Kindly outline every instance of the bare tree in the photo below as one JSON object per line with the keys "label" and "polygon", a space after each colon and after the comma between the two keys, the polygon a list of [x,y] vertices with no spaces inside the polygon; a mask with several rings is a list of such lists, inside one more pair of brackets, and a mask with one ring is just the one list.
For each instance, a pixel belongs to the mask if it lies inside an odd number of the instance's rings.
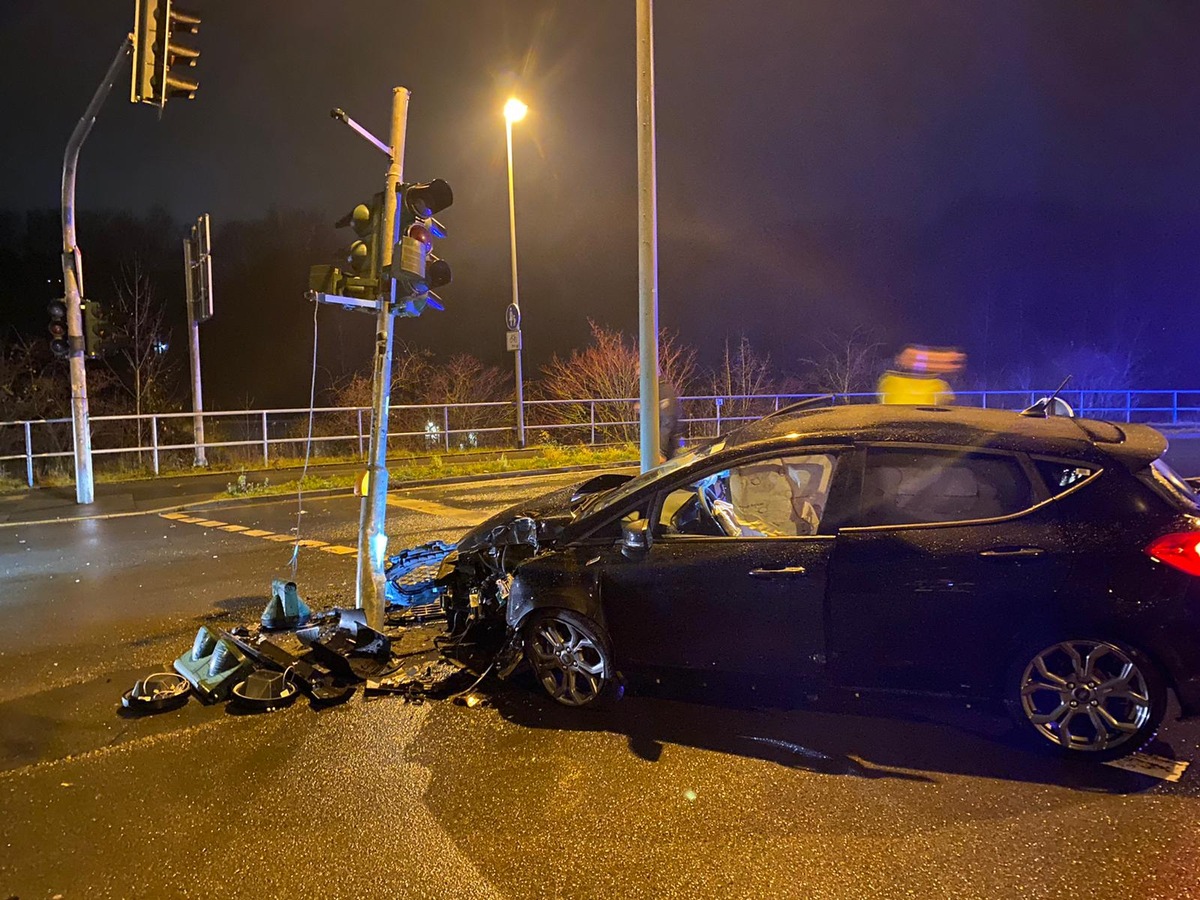
{"label": "bare tree", "polygon": [[143,271],[136,257],[131,264],[122,268],[122,275],[116,286],[115,302],[105,317],[110,323],[110,344],[116,350],[104,358],[119,390],[132,403],[133,411],[138,417],[136,431],[138,446],[142,446],[142,423],[140,416],[147,411],[164,412],[173,399],[175,363],[167,354],[171,331],[167,328],[165,304],[152,292],[150,279]]}
{"label": "bare tree", "polygon": [[710,374],[709,385],[710,393],[722,399],[722,418],[735,421],[756,418],[774,409],[770,401],[747,399],[776,392],[777,384],[772,374],[770,356],[765,354],[760,356],[753,348],[748,338],[744,334],[739,336],[736,346],[731,348],[730,341],[726,340],[721,364]]}
{"label": "bare tree", "polygon": [[[468,404],[506,401],[512,397],[512,383],[510,377],[494,366],[487,366],[470,354],[456,354],[446,364],[436,368],[425,390],[425,400],[447,404]],[[452,433],[449,441],[462,449],[488,443],[487,437],[498,432],[479,433],[483,429],[511,427],[514,417],[511,407],[506,406],[463,406],[446,412],[447,422],[439,422],[442,429],[448,425]],[[503,434],[501,442],[508,436]]]}
{"label": "bare tree", "polygon": [[859,325],[849,332],[830,331],[817,341],[818,351],[813,357],[801,358],[800,363],[808,370],[801,376],[800,385],[807,390],[840,394],[873,392],[883,366],[882,344],[873,328]]}
{"label": "bare tree", "polygon": [[[566,360],[555,355],[543,370],[539,390],[542,397],[552,400],[604,400],[596,403],[560,403],[540,412],[545,424],[567,424],[591,427],[593,411],[601,434],[610,440],[634,441],[638,433],[631,398],[639,396],[639,355],[636,343],[623,333],[589,320],[593,343],[583,350],[573,350]],[[680,344],[675,334],[665,331],[660,334],[659,356],[661,377],[682,394],[692,385],[696,367],[695,349]],[[581,428],[573,431],[586,439],[588,433]]]}

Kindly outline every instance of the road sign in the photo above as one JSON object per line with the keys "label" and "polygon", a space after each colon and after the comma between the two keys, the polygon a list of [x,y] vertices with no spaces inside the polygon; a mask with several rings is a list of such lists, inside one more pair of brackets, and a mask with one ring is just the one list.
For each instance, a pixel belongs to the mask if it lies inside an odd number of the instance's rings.
{"label": "road sign", "polygon": [[506,308],[505,317],[506,328],[511,332],[519,331],[520,325],[520,312],[519,307],[515,304],[510,303]]}
{"label": "road sign", "polygon": [[517,351],[522,349],[522,332],[519,330],[510,330],[506,332],[506,349],[509,351]]}

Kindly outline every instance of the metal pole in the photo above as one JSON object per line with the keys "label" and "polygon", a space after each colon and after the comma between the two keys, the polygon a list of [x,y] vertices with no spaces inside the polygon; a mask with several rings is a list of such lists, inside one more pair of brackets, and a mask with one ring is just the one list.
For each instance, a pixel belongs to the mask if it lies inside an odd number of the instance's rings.
{"label": "metal pole", "polygon": [[[386,497],[388,481],[386,459],[392,364],[394,321],[392,311],[396,302],[396,281],[391,279],[390,296],[379,298],[374,375],[373,410],[367,503],[362,504],[358,540],[358,574],[356,600],[358,606],[365,609],[368,624],[375,629],[382,629],[386,586],[384,567],[387,547],[386,522]],[[391,236],[382,246],[381,265],[385,270],[391,265],[395,243],[398,238],[397,191],[402,181],[406,121],[410,94],[406,88],[397,87],[393,89],[392,116],[390,138],[391,157],[386,176],[383,217]],[[369,573],[363,562],[369,560]]]}
{"label": "metal pole", "polygon": [[132,38],[127,34],[92,99],[69,139],[64,156],[61,197],[61,208],[63,239],[62,269],[67,312],[67,321],[77,504],[91,504],[94,499],[94,486],[85,363],[85,354],[81,305],[83,293],[82,262],[76,239],[75,216],[75,184],[79,153],[116,78],[119,69],[132,47]]}
{"label": "metal pole", "polygon": [[30,421],[25,421],[24,426],[26,456],[27,484],[31,489],[34,485],[34,473]]}
{"label": "metal pole", "polygon": [[[505,116],[506,134],[510,233],[512,304],[520,309],[519,300],[515,216],[513,153],[512,144],[512,120]],[[514,352],[515,404],[517,439],[517,447],[524,448],[526,444],[523,398],[522,351],[519,343]]]}
{"label": "metal pole", "polygon": [[201,368],[198,323],[195,314],[195,305],[197,301],[194,288],[194,268],[197,262],[192,255],[193,242],[188,238],[184,238],[183,242],[185,265],[186,298],[193,405],[193,418],[194,466],[199,467],[207,466],[205,450]]}
{"label": "metal pole", "polygon": [[151,422],[152,456],[153,471],[156,476],[160,474],[159,449],[157,415],[151,415]]}
{"label": "metal pole", "polygon": [[261,427],[262,439],[263,461],[264,467],[269,466],[269,437],[267,411],[263,410],[261,414]]}
{"label": "metal pole", "polygon": [[657,244],[655,135],[652,7],[652,0],[637,0],[637,115],[638,119],[639,311],[640,387],[640,460],[643,473],[657,464],[660,446],[660,423],[658,367]]}

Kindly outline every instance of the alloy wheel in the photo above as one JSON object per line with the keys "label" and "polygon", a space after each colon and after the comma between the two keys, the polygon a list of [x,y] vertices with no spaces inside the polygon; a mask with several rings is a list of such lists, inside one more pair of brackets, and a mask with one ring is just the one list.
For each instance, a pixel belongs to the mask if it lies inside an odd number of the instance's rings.
{"label": "alloy wheel", "polygon": [[1153,715],[1153,703],[1148,677],[1130,653],[1110,643],[1091,640],[1076,640],[1057,643],[1036,654],[1026,667],[1020,681],[1020,703],[1026,719],[1046,739],[1066,750],[1109,753],[1123,747],[1130,751],[1137,749],[1130,742],[1146,737],[1145,730]]}
{"label": "alloy wheel", "polygon": [[530,658],[538,678],[552,698],[567,706],[583,706],[592,702],[600,695],[608,679],[607,660],[598,640],[576,624],[556,617],[548,617],[534,623],[529,644]]}

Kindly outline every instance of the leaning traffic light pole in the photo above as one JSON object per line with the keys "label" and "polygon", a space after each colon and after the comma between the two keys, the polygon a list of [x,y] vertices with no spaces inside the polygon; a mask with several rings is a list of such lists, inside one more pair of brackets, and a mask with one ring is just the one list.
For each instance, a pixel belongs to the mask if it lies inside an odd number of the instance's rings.
{"label": "leaning traffic light pole", "polygon": [[63,244],[62,262],[70,378],[77,504],[91,504],[94,499],[94,485],[85,363],[85,347],[82,307],[83,286],[81,254],[77,243],[75,221],[75,185],[79,154],[125,58],[130,53],[133,43],[130,37],[126,37],[86,110],[69,139],[64,156],[61,199]]}
{"label": "leaning traffic light pole", "polygon": [[419,317],[427,307],[444,309],[434,289],[451,283],[451,265],[432,253],[433,239],[446,237],[446,230],[433,216],[453,203],[451,186],[439,178],[427,183],[402,183],[403,161],[409,90],[394,87],[390,144],[383,143],[339,108],[330,114],[389,156],[385,190],[373,197],[370,204],[359,204],[336,223],[336,227],[352,227],[357,238],[342,254],[340,264],[311,266],[308,297],[313,301],[376,314],[377,328],[373,375],[372,423],[368,461],[368,488],[360,506],[355,604],[366,611],[369,626],[381,629],[385,604],[387,543],[385,527],[388,478],[386,460],[395,317]]}

